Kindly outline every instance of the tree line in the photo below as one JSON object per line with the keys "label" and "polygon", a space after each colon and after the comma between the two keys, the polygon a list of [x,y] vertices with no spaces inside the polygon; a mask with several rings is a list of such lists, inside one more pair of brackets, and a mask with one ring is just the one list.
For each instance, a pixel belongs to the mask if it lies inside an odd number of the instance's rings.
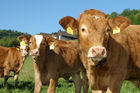
{"label": "tree line", "polygon": [[131,20],[131,24],[136,25],[140,25],[140,9],[135,9],[131,10],[128,8],[126,9],[120,14],[116,12],[112,12],[109,16],[111,17],[109,18],[113,18],[117,16],[123,16],[129,18]]}
{"label": "tree line", "polygon": [[0,46],[9,47],[14,47],[19,45],[19,41],[17,39],[18,36],[22,35],[26,35],[28,37],[32,36],[31,35],[27,33],[23,33],[18,31],[10,30],[0,30]]}

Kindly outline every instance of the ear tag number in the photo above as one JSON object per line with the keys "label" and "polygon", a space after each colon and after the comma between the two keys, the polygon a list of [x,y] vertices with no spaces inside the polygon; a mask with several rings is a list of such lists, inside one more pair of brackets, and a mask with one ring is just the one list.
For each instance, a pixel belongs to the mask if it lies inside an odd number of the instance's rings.
{"label": "ear tag number", "polygon": [[71,27],[69,25],[66,31],[68,33],[72,35],[73,35],[73,31]]}
{"label": "ear tag number", "polygon": [[50,50],[53,50],[55,48],[54,44],[51,44],[49,47]]}
{"label": "ear tag number", "polygon": [[17,48],[15,48],[19,51],[21,49]]}
{"label": "ear tag number", "polygon": [[25,48],[26,46],[26,44],[24,40],[20,42],[20,48]]}
{"label": "ear tag number", "polygon": [[117,25],[113,30],[113,34],[115,34],[120,33],[120,29]]}

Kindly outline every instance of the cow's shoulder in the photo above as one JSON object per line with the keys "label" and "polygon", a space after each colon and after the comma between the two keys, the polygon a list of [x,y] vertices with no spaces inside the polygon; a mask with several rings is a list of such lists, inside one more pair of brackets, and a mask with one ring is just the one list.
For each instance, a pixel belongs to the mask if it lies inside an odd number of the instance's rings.
{"label": "cow's shoulder", "polygon": [[3,55],[8,54],[9,48],[0,46],[0,55]]}

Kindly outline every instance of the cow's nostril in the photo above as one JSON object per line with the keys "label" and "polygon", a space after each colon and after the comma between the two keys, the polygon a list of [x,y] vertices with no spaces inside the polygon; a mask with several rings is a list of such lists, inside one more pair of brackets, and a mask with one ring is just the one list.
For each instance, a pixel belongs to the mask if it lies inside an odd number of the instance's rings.
{"label": "cow's nostril", "polygon": [[105,49],[103,49],[101,53],[102,56],[106,55],[105,54]]}
{"label": "cow's nostril", "polygon": [[96,56],[96,50],[94,49],[92,49],[92,55],[93,57]]}
{"label": "cow's nostril", "polygon": [[37,50],[35,54],[39,54],[39,52]]}

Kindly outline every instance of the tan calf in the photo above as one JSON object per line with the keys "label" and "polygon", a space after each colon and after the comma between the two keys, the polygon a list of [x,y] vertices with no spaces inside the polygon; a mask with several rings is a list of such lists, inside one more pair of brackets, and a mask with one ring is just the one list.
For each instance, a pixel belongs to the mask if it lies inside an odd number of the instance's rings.
{"label": "tan calf", "polygon": [[28,41],[29,41],[27,37],[23,36],[19,36],[18,39],[21,43],[22,42],[22,44],[20,46],[20,48],[12,48],[0,47],[0,76],[3,77],[4,75],[4,87],[9,77],[10,71],[13,71],[14,73],[15,87],[17,87],[17,83],[19,71],[20,71],[24,63],[25,59],[28,54]]}
{"label": "tan calf", "polygon": [[[88,82],[86,77],[86,73],[84,68],[80,60],[80,58],[78,52],[78,47],[76,43],[72,42],[57,40],[51,37],[47,37],[47,38],[42,35],[38,34],[40,35],[35,35],[30,38],[30,54],[34,60],[33,64],[34,68],[34,70],[35,86],[34,93],[40,93],[42,85],[42,84],[45,85],[49,83],[49,87],[47,91],[47,93],[55,93],[56,88],[57,84],[59,78],[62,77],[66,79],[68,79],[71,75],[75,85],[75,92],[77,93],[81,93],[81,87],[84,86],[84,93],[87,93],[88,91]],[[83,75],[83,79],[81,81],[80,73],[81,71]],[[83,84],[82,82],[83,80]]]}

